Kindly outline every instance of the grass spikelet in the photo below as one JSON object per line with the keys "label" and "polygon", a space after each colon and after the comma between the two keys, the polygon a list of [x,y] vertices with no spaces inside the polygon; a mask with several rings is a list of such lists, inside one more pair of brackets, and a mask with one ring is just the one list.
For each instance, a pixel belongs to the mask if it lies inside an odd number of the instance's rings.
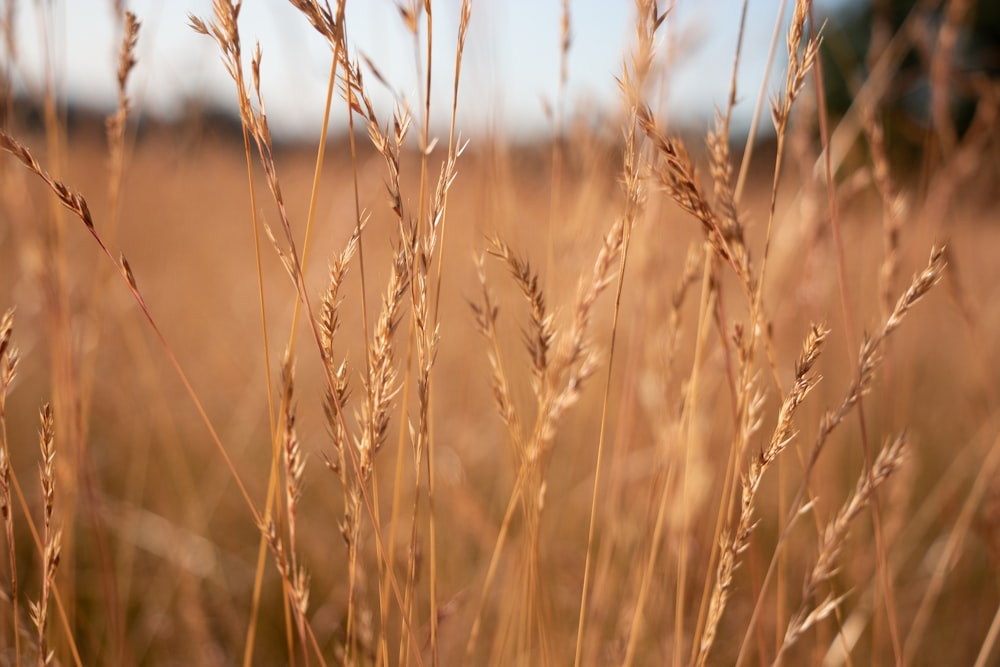
{"label": "grass spikelet", "polygon": [[42,461],[39,468],[39,473],[42,496],[42,527],[43,561],[41,591],[38,602],[30,605],[31,616],[37,632],[38,666],[43,667],[51,663],[55,654],[50,650],[48,639],[49,603],[61,554],[61,530],[55,527],[53,520],[55,508],[55,488],[56,484],[54,439],[55,435],[55,423],[52,408],[48,403],[41,408],[40,417],[41,424],[39,442]]}
{"label": "grass spikelet", "polygon": [[793,421],[797,409],[819,381],[819,377],[810,374],[829,332],[824,326],[813,324],[810,330],[796,364],[794,381],[779,410],[777,423],[767,447],[751,459],[748,470],[741,479],[741,499],[735,528],[724,531],[721,542],[722,552],[716,572],[715,584],[709,605],[706,626],[700,641],[697,665],[705,665],[715,640],[718,627],[729,596],[734,572],[738,564],[738,558],[749,546],[751,534],[757,524],[753,517],[756,497],[765,472],[795,437]]}
{"label": "grass spikelet", "polygon": [[[726,230],[705,194],[697,178],[695,166],[682,141],[667,135],[658,126],[652,112],[647,106],[638,107],[638,120],[639,126],[651,142],[661,159],[652,165],[653,177],[675,203],[684,211],[695,217],[701,224],[711,246],[721,259],[731,265],[741,282],[748,283],[747,264],[748,260],[746,251],[742,244],[740,227],[729,223]],[[738,244],[734,250],[733,243]]]}
{"label": "grass spikelet", "polygon": [[521,422],[514,404],[511,390],[500,352],[497,324],[499,313],[499,307],[487,283],[484,254],[479,253],[474,257],[481,291],[481,302],[470,301],[469,305],[473,312],[476,329],[487,343],[487,358],[491,369],[490,380],[495,407],[508,432],[508,438],[518,461],[523,451],[523,438]]}
{"label": "grass spikelet", "polygon": [[550,350],[555,334],[552,316],[547,312],[545,298],[541,288],[538,274],[533,270],[528,261],[517,257],[509,246],[496,235],[490,241],[489,252],[504,262],[529,305],[529,326],[523,333],[523,339],[531,359],[533,386],[536,396],[542,394],[542,383],[548,371]]}
{"label": "grass spikelet", "polygon": [[19,591],[12,504],[10,459],[7,435],[7,397],[16,376],[19,356],[17,347],[13,340],[14,310],[7,310],[0,319],[0,512],[3,518],[8,557],[12,626],[14,641],[15,661],[21,663],[21,643]]}
{"label": "grass spikelet", "polygon": [[848,534],[851,522],[867,507],[873,494],[902,464],[907,444],[905,432],[880,451],[870,471],[863,471],[852,494],[821,533],[818,559],[807,576],[803,585],[803,602],[788,623],[783,642],[774,663],[781,664],[784,654],[807,632],[818,623],[832,614],[846,596],[828,596],[818,603],[814,602],[821,586],[832,579],[838,571],[838,561]]}
{"label": "grass spikelet", "polygon": [[[861,343],[855,375],[836,409],[826,411],[819,420],[816,436],[807,460],[805,475],[792,502],[778,545],[781,550],[790,528],[800,513],[801,503],[807,492],[807,484],[834,429],[839,426],[871,386],[880,363],[879,350],[886,339],[901,324],[902,320],[912,307],[925,296],[940,279],[944,268],[944,251],[934,247],[926,267],[914,277],[910,285],[898,300],[895,308],[878,333],[872,336],[866,335]],[[763,596],[759,594],[737,661],[738,666],[745,659],[751,632],[756,626]],[[776,556],[771,561],[764,578],[763,589],[770,582],[777,560]],[[863,473],[868,476],[870,490],[875,488],[874,466]],[[835,605],[826,605],[828,611],[832,612]]]}

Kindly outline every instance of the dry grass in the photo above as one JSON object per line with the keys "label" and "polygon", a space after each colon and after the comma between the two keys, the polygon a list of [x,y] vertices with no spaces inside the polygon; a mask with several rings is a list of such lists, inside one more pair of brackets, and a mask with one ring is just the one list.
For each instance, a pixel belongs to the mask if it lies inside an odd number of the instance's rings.
{"label": "dry grass", "polygon": [[[638,0],[635,42],[620,71],[621,113],[611,131],[588,129],[564,109],[573,3],[562,4],[560,80],[551,146],[518,149],[493,136],[462,139],[454,118],[462,101],[462,55],[476,7],[462,2],[454,61],[431,61],[435,5],[415,2],[400,7],[421,89],[418,103],[380,110],[370,100],[371,63],[355,61],[342,3],[292,2],[330,47],[326,115],[343,112],[360,132],[337,144],[318,131],[315,149],[279,146],[271,138],[259,76],[263,51],[243,55],[238,4],[216,0],[212,17],[191,17],[192,28],[215,41],[235,87],[242,142],[169,127],[136,134],[127,91],[141,25],[120,7],[119,101],[105,131],[66,130],[50,88],[40,129],[25,125],[19,101],[5,98],[0,225],[0,344],[0,498],[6,547],[0,615],[1,664],[343,664],[347,665],[992,664],[998,633],[1000,407],[998,351],[993,190],[969,175],[995,162],[996,94],[983,93],[973,126],[958,134],[941,99],[964,2],[950,2],[930,76],[936,88],[930,153],[920,183],[893,170],[874,83],[842,123],[824,114],[811,3],[797,1],[786,36],[787,77],[769,105],[777,141],[750,157],[729,134],[737,80],[704,143],[676,134],[654,104],[664,80],[665,7]],[[431,77],[453,80],[449,140],[436,142],[429,123]],[[852,117],[866,158],[834,162]],[[869,56],[883,78],[892,49],[873,43]],[[29,446],[42,403],[40,456]],[[40,458],[40,485],[21,485]]]}

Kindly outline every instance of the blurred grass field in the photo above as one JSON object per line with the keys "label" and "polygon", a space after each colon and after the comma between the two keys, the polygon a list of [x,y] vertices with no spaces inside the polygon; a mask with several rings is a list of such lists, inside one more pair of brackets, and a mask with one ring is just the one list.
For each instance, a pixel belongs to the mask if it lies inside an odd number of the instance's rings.
{"label": "blurred grass field", "polygon": [[[1000,621],[1000,384],[1000,281],[995,100],[980,99],[983,120],[946,152],[929,136],[921,169],[877,170],[893,159],[868,127],[857,127],[854,151],[828,181],[822,155],[817,110],[807,28],[795,56],[806,72],[782,137],[756,146],[743,190],[735,194],[744,142],[724,137],[731,173],[718,175],[720,149],[656,119],[654,67],[645,84],[638,67],[661,13],[640,1],[636,55],[626,57],[622,116],[608,127],[569,122],[561,142],[523,145],[501,137],[473,136],[462,153],[446,134],[422,157],[422,115],[414,108],[410,139],[394,148],[390,109],[373,110],[388,139],[376,148],[364,132],[363,82],[339,69],[357,108],[356,146],[339,136],[328,141],[312,206],[317,144],[254,147],[270,138],[245,107],[256,207],[251,203],[242,131],[215,121],[128,124],[108,135],[100,117],[38,118],[25,99],[8,99],[0,197],[0,310],[14,309],[10,334],[20,358],[2,408],[7,556],[0,571],[0,663],[35,664],[45,638],[56,664],[589,664],[993,664]],[[48,401],[55,407],[54,524],[62,529],[60,558],[48,568],[34,537],[49,505],[38,489],[38,408]],[[377,323],[395,267],[404,283],[384,359]],[[357,228],[360,210],[365,228],[334,299],[327,299],[331,268]],[[41,169],[85,197],[94,232],[55,187],[38,178]],[[799,356],[813,324],[827,326],[808,365]],[[858,367],[863,339],[884,332],[866,370]],[[41,633],[29,609],[47,594],[55,586]],[[283,357],[294,330],[294,385],[282,378]],[[276,205],[267,170],[279,178],[284,214]],[[220,3],[212,24],[225,27],[228,3]],[[367,380],[382,361],[397,374]],[[326,312],[338,314],[336,335],[324,328]],[[263,354],[261,303],[266,305],[267,358]],[[333,401],[326,394],[340,380],[349,386]],[[279,479],[276,500],[268,492],[272,468]],[[22,144],[38,162],[25,170]],[[883,328],[895,306],[900,326]]]}

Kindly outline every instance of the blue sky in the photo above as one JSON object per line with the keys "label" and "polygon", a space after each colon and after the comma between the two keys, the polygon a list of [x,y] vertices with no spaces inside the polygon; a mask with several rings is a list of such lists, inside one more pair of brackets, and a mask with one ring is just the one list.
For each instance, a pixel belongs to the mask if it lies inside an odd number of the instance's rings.
{"label": "blue sky", "polygon": [[[545,101],[554,102],[559,76],[560,0],[473,0],[460,92],[459,126],[467,136],[491,127],[522,137],[543,134],[552,126],[544,113]],[[109,0],[57,0],[53,2],[18,2],[16,86],[37,91],[49,50],[61,96],[88,105],[109,108],[114,103],[116,61],[120,38]],[[211,0],[133,0],[129,5],[141,22],[137,67],[129,89],[138,110],[163,117],[177,113],[190,98],[208,99],[221,108],[235,109],[235,94],[212,41],[188,28],[188,13],[207,19],[212,15]],[[246,54],[258,39],[264,52],[262,74],[265,102],[275,134],[316,136],[330,63],[327,45],[287,2],[276,0],[245,0],[240,22]],[[741,6],[740,0],[679,0],[663,31],[659,48],[671,60],[663,104],[676,121],[706,124],[714,106],[726,98]],[[572,43],[566,109],[614,109],[618,103],[615,79],[633,36],[633,4],[628,0],[571,0]],[[348,31],[354,48],[372,60],[395,89],[390,92],[371,79],[376,107],[388,115],[396,98],[418,106],[413,41],[403,28],[394,0],[348,0]],[[747,123],[761,82],[769,43],[781,0],[751,0],[739,83],[742,101],[737,110],[737,122]],[[460,0],[437,0],[434,5],[434,86],[431,119],[440,132],[446,126],[451,100],[452,76]],[[38,6],[43,5],[51,38],[46,48]],[[782,82],[783,57],[777,58],[772,91]],[[820,13],[842,4],[843,0],[816,1]],[[336,129],[343,121],[343,112],[333,121]],[[786,21],[794,0],[787,0]]]}

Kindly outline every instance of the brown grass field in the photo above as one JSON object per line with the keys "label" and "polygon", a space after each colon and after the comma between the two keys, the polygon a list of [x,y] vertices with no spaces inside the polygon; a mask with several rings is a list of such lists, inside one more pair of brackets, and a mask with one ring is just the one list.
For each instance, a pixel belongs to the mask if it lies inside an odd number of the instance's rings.
{"label": "brown grass field", "polygon": [[[994,665],[1000,656],[1000,353],[997,82],[983,84],[973,124],[962,134],[939,112],[927,126],[920,166],[899,170],[883,135],[878,95],[858,98],[856,114],[839,120],[817,111],[818,41],[803,0],[781,41],[790,74],[769,104],[778,139],[756,147],[743,178],[744,142],[728,132],[724,108],[710,136],[676,135],[655,109],[662,7],[638,0],[634,51],[623,55],[621,114],[605,129],[571,114],[552,143],[519,146],[499,137],[439,134],[433,151],[424,111],[369,108],[366,73],[341,58],[351,41],[336,10],[306,0],[292,3],[329,42],[337,79],[331,114],[353,114],[357,137],[273,147],[253,83],[251,37],[237,33],[228,1],[192,23],[216,42],[234,77],[239,130],[213,123],[135,124],[126,105],[134,25],[123,17],[122,100],[108,124],[65,114],[65,101],[48,94],[38,112],[7,96],[0,145],[0,403],[0,487],[5,549],[0,550],[0,664],[123,665]],[[417,2],[401,14],[425,49],[427,14]],[[853,147],[832,170],[823,149],[832,137]],[[947,49],[933,65],[932,85],[947,86]],[[457,61],[434,63],[438,78],[459,76]],[[958,13],[953,11],[937,35],[945,45]]]}

